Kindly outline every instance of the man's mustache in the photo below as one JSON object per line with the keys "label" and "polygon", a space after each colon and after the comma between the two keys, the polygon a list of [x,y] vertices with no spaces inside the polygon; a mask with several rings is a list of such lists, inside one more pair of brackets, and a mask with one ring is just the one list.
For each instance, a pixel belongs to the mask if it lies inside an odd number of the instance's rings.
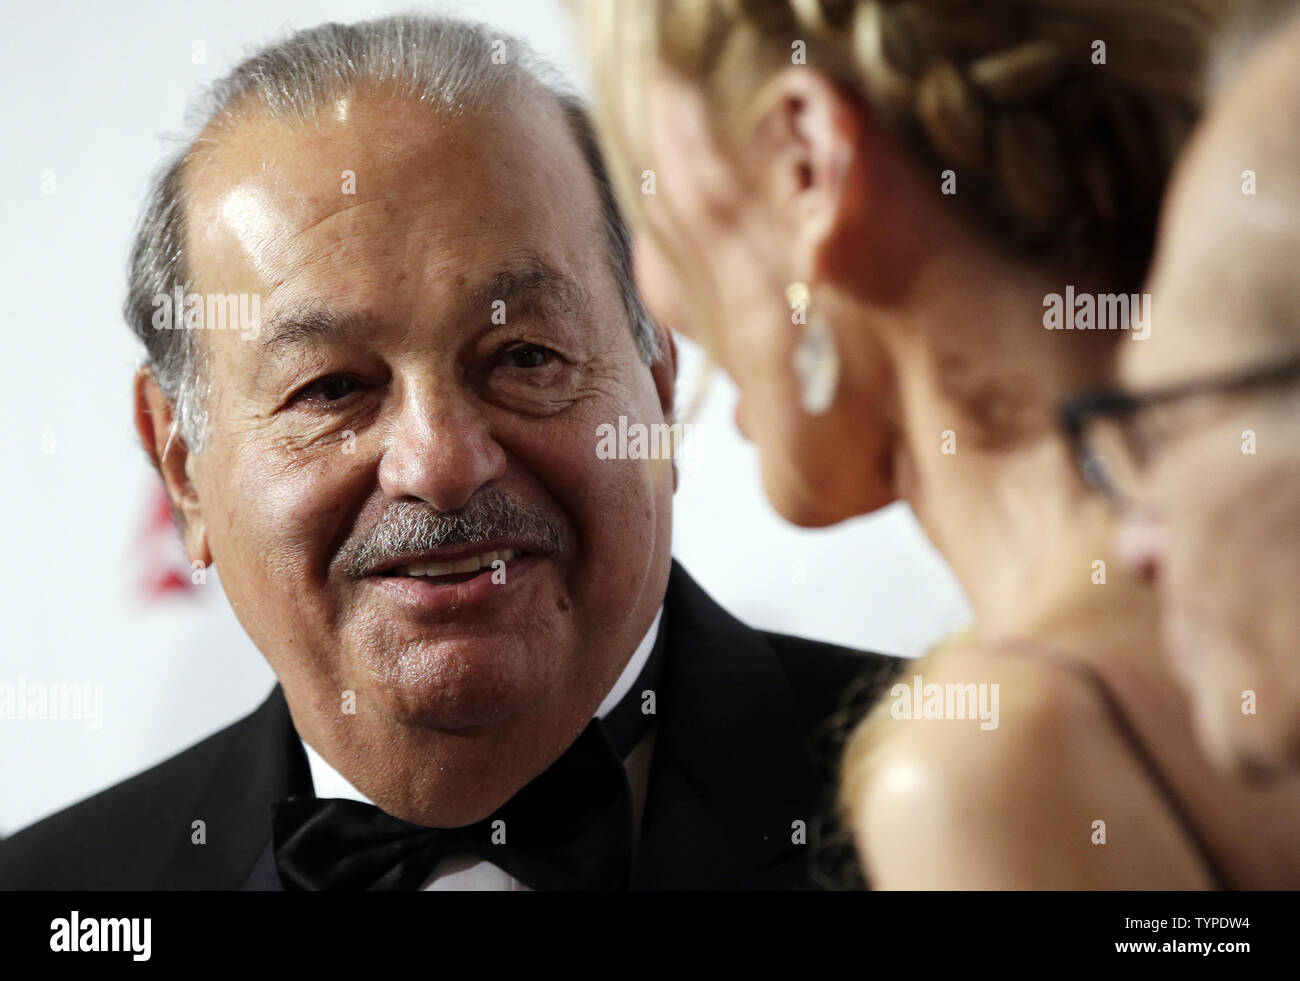
{"label": "man's mustache", "polygon": [[508,540],[527,552],[548,555],[561,551],[565,543],[563,530],[544,509],[492,488],[485,488],[474,495],[464,507],[452,512],[440,512],[427,505],[411,501],[395,502],[386,509],[381,519],[355,539],[345,543],[336,560],[336,567],[346,575],[358,578],[367,576],[378,566],[395,558],[410,558],[434,550],[475,543]]}

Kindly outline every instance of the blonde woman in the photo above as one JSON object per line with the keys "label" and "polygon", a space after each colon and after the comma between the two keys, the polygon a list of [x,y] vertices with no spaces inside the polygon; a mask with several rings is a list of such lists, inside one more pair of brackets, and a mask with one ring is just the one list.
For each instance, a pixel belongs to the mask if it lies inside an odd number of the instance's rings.
{"label": "blonde woman", "polygon": [[[598,110],[616,176],[638,225],[637,271],[647,300],[659,319],[701,340],[739,385],[738,424],[760,449],[766,493],[785,518],[807,527],[831,524],[905,498],[961,580],[976,612],[976,625],[914,666],[855,734],[844,760],[843,794],[869,881],[881,888],[1293,888],[1300,884],[1300,796],[1293,790],[1257,790],[1215,774],[1195,748],[1187,706],[1161,660],[1151,593],[1112,559],[1109,514],[1089,495],[1053,422],[1061,395],[1109,380],[1120,345],[1142,342],[1153,312],[1141,296],[1160,198],[1174,157],[1199,111],[1199,71],[1220,12],[1210,0],[1028,0],[1024,2],[776,0],[610,3],[573,3],[594,61]],[[1119,296],[1131,301],[1130,319],[1118,320]]]}

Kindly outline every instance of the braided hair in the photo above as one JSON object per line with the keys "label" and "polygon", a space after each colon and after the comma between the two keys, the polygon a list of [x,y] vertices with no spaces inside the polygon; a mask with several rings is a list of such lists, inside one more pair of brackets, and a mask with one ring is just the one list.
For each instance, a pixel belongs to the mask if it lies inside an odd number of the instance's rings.
{"label": "braided hair", "polygon": [[[600,20],[599,6],[629,8],[603,17],[623,19],[592,42],[611,67],[624,65],[627,45],[653,40],[655,56],[689,79],[698,80],[711,99],[722,127],[744,116],[733,100],[750,96],[765,76],[791,64],[792,45],[803,44],[807,62],[882,114],[920,167],[960,174],[962,193],[947,198],[998,246],[1019,257],[1045,261],[1062,269],[1104,270],[1129,290],[1138,290],[1149,266],[1160,200],[1174,160],[1200,111],[1202,66],[1215,28],[1226,15],[1227,0],[665,0],[643,4],[591,4],[583,18]],[[628,18],[644,18],[639,30],[629,30]]]}

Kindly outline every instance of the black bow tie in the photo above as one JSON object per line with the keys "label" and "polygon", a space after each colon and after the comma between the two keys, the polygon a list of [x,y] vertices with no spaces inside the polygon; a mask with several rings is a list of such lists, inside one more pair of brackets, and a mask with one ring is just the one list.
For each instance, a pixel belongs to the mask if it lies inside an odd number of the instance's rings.
{"label": "black bow tie", "polygon": [[429,828],[399,819],[372,805],[350,800],[293,797],[272,806],[272,832],[275,862],[285,890],[418,890],[444,855],[472,853],[501,868],[532,890],[620,890],[628,887],[633,849],[633,817],[627,773],[601,721],[594,718],[583,733],[549,769],[536,778],[493,814],[476,824],[454,829]]}

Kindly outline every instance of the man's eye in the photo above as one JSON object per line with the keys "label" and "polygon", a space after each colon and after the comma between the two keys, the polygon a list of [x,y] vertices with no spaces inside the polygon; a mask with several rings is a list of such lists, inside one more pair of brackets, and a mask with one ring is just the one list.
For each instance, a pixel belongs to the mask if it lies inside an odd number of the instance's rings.
{"label": "man's eye", "polygon": [[315,381],[301,389],[295,396],[295,401],[302,400],[318,404],[330,404],[341,400],[357,389],[359,384],[357,379],[346,375],[329,375]]}
{"label": "man's eye", "polygon": [[521,344],[506,351],[502,358],[503,363],[510,367],[523,368],[538,368],[546,364],[548,360],[554,356],[554,352],[544,347],[533,344]]}

